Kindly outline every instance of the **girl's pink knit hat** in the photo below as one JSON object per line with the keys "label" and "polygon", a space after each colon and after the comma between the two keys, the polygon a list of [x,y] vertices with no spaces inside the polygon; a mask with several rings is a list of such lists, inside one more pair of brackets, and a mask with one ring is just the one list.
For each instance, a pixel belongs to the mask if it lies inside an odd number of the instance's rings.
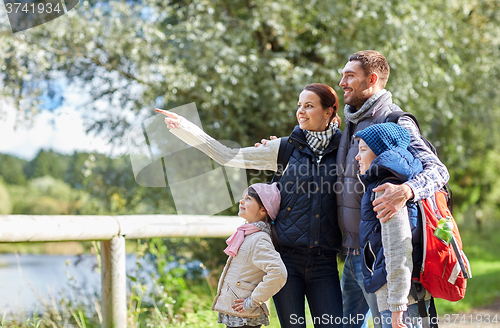
{"label": "girl's pink knit hat", "polygon": [[281,195],[279,190],[277,187],[277,183],[268,184],[262,183],[257,183],[249,186],[254,189],[258,194],[261,201],[271,219],[275,220],[280,208]]}

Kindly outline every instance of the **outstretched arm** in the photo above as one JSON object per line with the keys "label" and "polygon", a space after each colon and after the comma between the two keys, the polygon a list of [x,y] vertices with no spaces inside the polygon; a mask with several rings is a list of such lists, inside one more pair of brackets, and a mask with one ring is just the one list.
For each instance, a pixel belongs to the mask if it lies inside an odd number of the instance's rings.
{"label": "outstretched arm", "polygon": [[230,148],[225,146],[218,141],[207,134],[196,125],[181,116],[177,114],[166,110],[156,109],[157,112],[166,116],[165,122],[172,133],[188,144],[198,149],[222,165],[246,169],[267,170],[277,171],[277,162],[280,140],[270,141],[266,146],[238,148]]}

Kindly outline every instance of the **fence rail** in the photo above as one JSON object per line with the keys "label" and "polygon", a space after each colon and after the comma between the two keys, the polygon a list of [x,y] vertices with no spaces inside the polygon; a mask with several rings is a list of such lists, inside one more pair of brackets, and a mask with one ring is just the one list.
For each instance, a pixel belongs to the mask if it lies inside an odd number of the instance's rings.
{"label": "fence rail", "polygon": [[0,242],[5,243],[28,242],[79,241],[101,241],[101,259],[102,263],[101,284],[101,296],[103,320],[102,328],[127,328],[125,251],[125,239],[161,237],[226,237],[232,234],[243,222],[241,218],[226,216],[179,215],[134,215],[112,216],[93,216],[57,215],[53,216],[33,215],[0,215]]}

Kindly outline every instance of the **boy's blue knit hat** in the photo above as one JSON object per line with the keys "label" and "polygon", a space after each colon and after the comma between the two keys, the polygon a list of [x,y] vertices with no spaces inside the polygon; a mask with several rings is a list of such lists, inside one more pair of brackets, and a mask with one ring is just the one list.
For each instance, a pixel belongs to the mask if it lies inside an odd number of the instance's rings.
{"label": "boy's blue knit hat", "polygon": [[400,147],[406,150],[410,142],[410,135],[408,131],[395,123],[383,123],[379,124],[375,124],[368,127],[361,131],[357,132],[355,136],[361,138],[375,154],[377,156],[378,156],[385,151],[399,147]]}

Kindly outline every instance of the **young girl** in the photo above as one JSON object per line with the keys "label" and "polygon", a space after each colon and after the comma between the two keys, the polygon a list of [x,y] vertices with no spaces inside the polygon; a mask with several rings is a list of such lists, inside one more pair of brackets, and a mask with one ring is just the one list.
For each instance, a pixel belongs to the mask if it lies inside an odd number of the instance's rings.
{"label": "young girl", "polygon": [[287,272],[279,254],[273,245],[273,240],[276,240],[273,224],[280,207],[280,193],[275,183],[270,184],[256,183],[246,189],[239,203],[239,216],[245,219],[248,223],[239,227],[236,232],[226,241],[228,246],[224,251],[229,257],[218,284],[218,291],[211,309],[219,312],[218,322],[224,324],[228,327],[261,327],[261,325],[269,325],[269,312],[264,302],[278,292],[286,282]]}

